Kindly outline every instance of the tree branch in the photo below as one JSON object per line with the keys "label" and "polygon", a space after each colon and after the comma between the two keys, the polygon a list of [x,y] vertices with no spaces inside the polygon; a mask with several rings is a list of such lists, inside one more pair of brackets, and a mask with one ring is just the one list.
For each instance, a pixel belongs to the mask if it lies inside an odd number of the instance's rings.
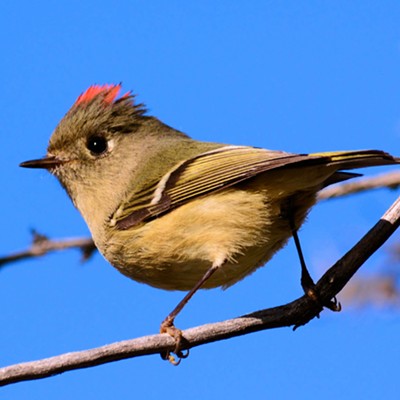
{"label": "tree branch", "polygon": [[391,172],[371,177],[366,177],[359,179],[327,187],[318,194],[318,200],[325,200],[338,197],[341,197],[373,189],[384,188],[384,187],[394,189],[400,186],[400,172],[398,171]]}
{"label": "tree branch", "polygon": [[[158,334],[120,342],[89,350],[65,354],[41,360],[9,366],[0,369],[0,386],[16,382],[43,378],[71,370],[89,367],[123,359],[174,350],[175,340],[166,334]],[[257,331],[295,325],[296,327],[307,323],[322,311],[322,307],[317,303],[306,296],[302,297],[286,305],[259,311],[234,319],[205,325],[183,331],[184,341],[184,348],[192,348],[203,344],[234,337]],[[325,303],[338,294],[361,266],[391,235],[400,224],[400,197],[368,233],[347,253],[325,273],[317,283],[316,288],[321,304]]]}
{"label": "tree branch", "polygon": [[96,248],[91,238],[77,238],[56,240],[52,240],[45,236],[34,231],[33,234],[32,246],[26,250],[10,254],[9,256],[0,257],[0,268],[9,263],[18,261],[30,258],[39,257],[51,252],[74,248],[81,249],[83,261],[87,259],[92,255]]}

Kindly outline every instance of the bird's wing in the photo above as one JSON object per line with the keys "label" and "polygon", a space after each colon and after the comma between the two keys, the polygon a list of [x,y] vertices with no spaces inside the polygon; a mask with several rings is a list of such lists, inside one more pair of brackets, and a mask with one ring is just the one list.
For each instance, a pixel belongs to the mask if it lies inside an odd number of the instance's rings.
{"label": "bird's wing", "polygon": [[250,178],[262,172],[311,158],[306,155],[300,155],[241,146],[228,146],[200,154],[177,165],[159,181],[136,193],[119,207],[112,217],[111,223],[119,229],[127,229],[140,223],[160,215],[200,196],[223,189]]}
{"label": "bird's wing", "polygon": [[[331,163],[346,164],[350,159],[381,158],[384,153],[376,151],[348,152],[323,153],[313,154],[294,154],[242,146],[227,146],[206,152],[182,162],[177,165],[157,182],[136,193],[119,207],[111,217],[110,223],[118,229],[124,230],[161,215],[190,201],[201,196],[224,189],[269,170],[297,164],[296,166],[326,165]],[[343,168],[355,168],[347,165]]]}

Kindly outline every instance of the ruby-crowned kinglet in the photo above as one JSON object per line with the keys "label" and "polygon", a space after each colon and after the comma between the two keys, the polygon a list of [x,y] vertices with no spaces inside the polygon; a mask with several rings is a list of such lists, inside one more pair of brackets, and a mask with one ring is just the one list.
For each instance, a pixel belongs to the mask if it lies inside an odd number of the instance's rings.
{"label": "ruby-crowned kinglet", "polygon": [[[325,186],[358,175],[339,171],[345,169],[400,163],[398,159],[380,151],[348,151],[308,154],[294,154],[257,148],[196,141],[145,113],[144,105],[134,103],[130,92],[118,98],[120,85],[92,86],[79,97],[54,131],[45,158],[24,162],[20,166],[46,169],[57,177],[88,224],[96,246],[108,261],[121,272],[134,280],[167,290],[191,290],[190,297],[199,288],[227,287],[237,282],[267,262],[287,241],[295,230],[299,228],[316,199],[316,193]],[[173,326],[173,320],[183,306],[183,301],[164,322],[163,330]]]}

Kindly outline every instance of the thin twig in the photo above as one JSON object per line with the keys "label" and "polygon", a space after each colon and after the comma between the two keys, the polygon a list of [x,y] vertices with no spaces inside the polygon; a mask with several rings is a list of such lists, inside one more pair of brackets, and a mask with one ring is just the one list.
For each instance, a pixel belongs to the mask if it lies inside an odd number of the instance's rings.
{"label": "thin twig", "polygon": [[345,196],[373,189],[384,188],[389,188],[394,189],[400,186],[400,172],[398,171],[391,172],[371,177],[366,177],[359,179],[327,187],[318,194],[318,200],[325,200],[333,198]]}
{"label": "thin twig", "polygon": [[[174,350],[175,340],[166,334],[159,334],[120,342],[98,348],[66,354],[36,361],[9,366],[0,369],[0,385],[5,385],[17,382],[42,378],[74,369],[85,368],[123,359]],[[184,331],[184,348],[192,348],[203,344],[234,337],[262,330],[295,325],[299,326],[307,323],[321,312],[321,307],[307,296],[302,297],[286,305],[260,311],[227,321],[204,325]],[[400,197],[376,224],[353,248],[322,276],[317,283],[316,288],[321,304],[328,302],[339,293],[364,262],[387,240],[400,224]]]}
{"label": "thin twig", "polygon": [[23,251],[13,253],[9,255],[0,258],[0,268],[9,263],[31,258],[35,257],[39,257],[54,251],[58,251],[67,249],[76,248],[81,249],[83,260],[87,260],[96,249],[92,239],[90,238],[77,238],[54,240],[48,238],[33,231],[33,242],[31,247]]}

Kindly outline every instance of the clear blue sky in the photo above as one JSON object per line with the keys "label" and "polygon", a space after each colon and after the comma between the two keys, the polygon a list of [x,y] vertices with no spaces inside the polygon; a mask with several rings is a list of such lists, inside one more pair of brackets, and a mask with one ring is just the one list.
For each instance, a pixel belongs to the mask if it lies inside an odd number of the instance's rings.
{"label": "clear blue sky", "polygon": [[[89,235],[86,225],[54,178],[44,172],[18,169],[19,162],[43,155],[52,130],[80,93],[93,83],[123,83],[125,89],[139,94],[139,100],[146,103],[151,113],[173,126],[201,140],[245,144],[297,152],[366,148],[378,148],[400,155],[400,3],[396,1],[203,1],[199,2],[167,1],[13,1],[0,4],[0,37],[2,93],[0,103],[2,229],[0,255],[29,246],[31,227],[53,238]],[[193,349],[189,358],[176,369],[155,355],[72,372],[44,380],[23,383],[0,389],[0,399],[56,399],[165,398],[270,398],[323,399],[394,398],[399,394],[400,328],[399,313],[370,307],[360,312],[347,306],[341,314],[326,313],[295,333],[289,328],[262,332]],[[98,255],[82,266],[78,252],[71,251],[13,265],[0,271],[0,365],[7,365],[101,345],[157,332],[160,322],[181,297],[183,293],[162,291],[135,283],[122,276]],[[183,328],[221,320],[289,301],[301,295],[297,257],[292,242],[265,267],[227,291],[216,290],[200,292],[176,321]],[[395,199],[396,192],[380,191],[316,206],[301,234],[305,255],[313,275],[318,275],[357,240]],[[385,259],[384,249],[364,266],[362,274],[370,274],[380,269]],[[371,174],[385,171],[377,168],[365,172]]]}

